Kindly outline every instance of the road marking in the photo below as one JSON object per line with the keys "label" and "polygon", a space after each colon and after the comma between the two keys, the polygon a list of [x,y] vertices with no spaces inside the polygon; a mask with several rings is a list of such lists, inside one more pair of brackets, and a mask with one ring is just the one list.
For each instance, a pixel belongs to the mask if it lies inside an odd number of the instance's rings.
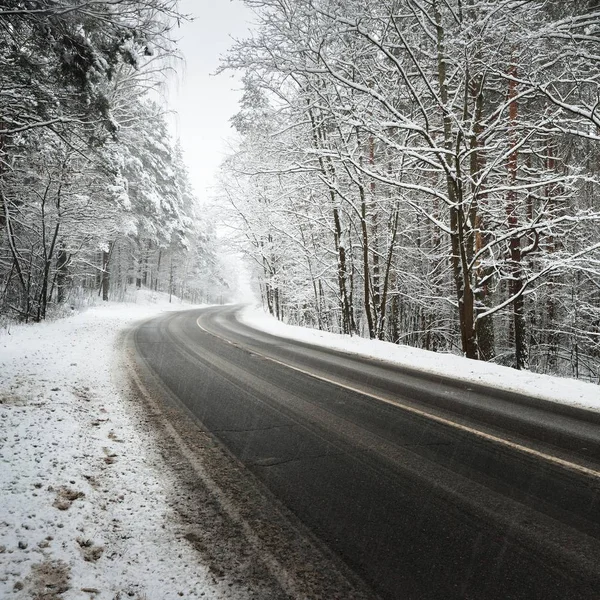
{"label": "road marking", "polygon": [[213,478],[194,452],[177,431],[165,415],[161,407],[143,383],[135,367],[135,360],[128,354],[127,368],[138,390],[159,418],[166,431],[190,465],[227,515],[232,521],[240,526],[246,539],[260,557],[265,566],[277,581],[281,587],[290,597],[297,598],[302,597],[296,579],[290,571],[279,561],[275,555],[266,548],[264,543],[251,525],[243,516],[235,505]]}
{"label": "road marking", "polygon": [[[408,412],[470,434],[490,442],[503,445],[519,452],[524,453],[590,477],[600,479],[600,472],[586,467],[536,450],[491,434],[464,425],[403,403],[397,400],[384,397],[314,373],[252,350],[256,355],[272,362],[313,378],[342,388],[393,406]],[[197,326],[206,333],[229,344],[240,348],[240,346],[223,337],[208,330],[201,325],[199,316],[196,322]]]}

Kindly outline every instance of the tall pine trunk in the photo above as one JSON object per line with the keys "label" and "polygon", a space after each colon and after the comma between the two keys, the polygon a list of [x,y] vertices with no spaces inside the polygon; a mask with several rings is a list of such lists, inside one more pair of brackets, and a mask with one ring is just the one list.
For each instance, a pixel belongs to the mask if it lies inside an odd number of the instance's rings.
{"label": "tall pine trunk", "polygon": [[515,232],[519,227],[517,208],[518,197],[515,188],[517,182],[518,164],[517,135],[516,131],[518,114],[517,87],[516,79],[517,73],[516,65],[512,65],[509,74],[509,143],[513,149],[509,156],[507,165],[509,185],[509,190],[506,197],[506,212],[509,229],[514,231],[509,241],[509,254],[510,276],[508,286],[513,308],[513,321],[514,365],[516,369],[527,368],[528,358],[524,307],[521,254],[521,235]]}

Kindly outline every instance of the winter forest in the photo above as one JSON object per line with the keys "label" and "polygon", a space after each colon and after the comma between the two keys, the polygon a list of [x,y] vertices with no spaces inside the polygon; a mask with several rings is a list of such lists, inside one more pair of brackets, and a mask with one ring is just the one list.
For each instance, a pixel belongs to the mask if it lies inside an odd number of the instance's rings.
{"label": "winter forest", "polygon": [[222,196],[271,313],[296,324],[395,342],[541,372],[556,373],[598,381],[600,366],[600,1],[591,0],[245,0],[256,12],[257,26],[251,38],[237,42],[223,61],[223,69],[241,72],[245,86],[241,109],[232,122],[239,135],[238,146],[224,165]]}
{"label": "winter forest", "polygon": [[42,321],[51,306],[77,304],[78,298],[92,293],[107,299],[123,299],[128,286],[163,291],[194,302],[215,302],[222,290],[212,224],[200,215],[179,146],[169,137],[167,116],[160,95],[160,86],[181,61],[174,40],[178,16],[176,0],[107,0],[88,2],[73,0],[1,0],[0,5],[0,314],[26,321]]}
{"label": "winter forest", "polygon": [[[242,254],[266,308],[277,318],[309,327],[393,342],[546,373],[600,381],[600,1],[592,0],[243,0],[255,16],[250,36],[234,42],[221,61],[221,73],[236,74],[244,82],[241,107],[231,120],[235,135],[233,149],[223,164],[213,212],[199,208],[179,144],[170,136],[168,115],[159,90],[183,62],[176,45],[179,10],[177,0],[0,0],[0,317],[34,322],[91,294],[104,299],[125,299],[127,290],[144,287],[195,302],[221,302],[231,289],[222,260],[225,253]],[[216,233],[227,228],[226,249]]]}

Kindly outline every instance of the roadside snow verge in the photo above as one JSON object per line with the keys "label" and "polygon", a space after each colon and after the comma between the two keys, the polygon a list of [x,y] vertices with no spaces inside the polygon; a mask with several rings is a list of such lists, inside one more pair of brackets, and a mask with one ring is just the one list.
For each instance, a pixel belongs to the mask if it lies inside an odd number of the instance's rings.
{"label": "roadside snow verge", "polygon": [[377,340],[371,340],[354,336],[336,334],[282,323],[261,309],[247,306],[238,313],[238,319],[250,327],[275,335],[354,354],[370,357],[429,374],[459,379],[465,382],[475,383],[558,403],[580,407],[600,412],[600,386],[576,380],[533,373],[444,353],[438,353]]}
{"label": "roadside snow verge", "polygon": [[134,427],[136,407],[122,400],[128,389],[116,346],[121,331],[138,320],[186,306],[169,304],[149,293],[139,295],[139,305],[107,304],[55,322],[14,327],[0,334],[0,598],[103,599],[231,598],[231,590],[224,581],[216,582],[207,569],[198,563],[197,554],[191,545],[176,534],[177,518],[167,500],[172,474],[160,471],[160,457],[152,442],[151,434]]}

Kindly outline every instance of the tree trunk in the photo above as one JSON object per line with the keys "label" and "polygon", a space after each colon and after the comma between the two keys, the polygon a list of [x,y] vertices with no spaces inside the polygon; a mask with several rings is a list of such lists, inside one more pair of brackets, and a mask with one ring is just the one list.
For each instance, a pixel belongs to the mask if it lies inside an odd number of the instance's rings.
{"label": "tree trunk", "polygon": [[366,200],[364,188],[361,184],[359,187],[361,199],[361,216],[362,248],[363,270],[364,298],[364,305],[368,327],[369,337],[371,339],[375,338],[374,322],[371,307],[372,303],[371,298],[370,280],[371,278],[369,260],[369,237],[367,221]]}
{"label": "tree trunk", "polygon": [[[375,198],[376,186],[375,181],[371,178],[370,187],[371,217],[371,229],[372,263],[373,267],[372,272],[373,320],[375,324],[379,322],[379,314],[381,299],[380,260],[379,252],[380,248],[379,239],[379,211]],[[369,163],[372,171],[374,170],[375,160],[375,144],[372,134],[369,137]],[[373,337],[380,338],[380,333],[374,325]]]}
{"label": "tree trunk", "polygon": [[160,271],[162,255],[162,250],[160,247],[158,252],[157,267],[157,271],[156,276],[154,282],[154,291],[158,291],[158,284],[160,276]]}
{"label": "tree trunk", "polygon": [[466,252],[465,220],[462,205],[463,200],[461,190],[454,180],[451,173],[452,164],[449,157],[453,156],[454,150],[454,142],[452,134],[452,122],[448,108],[448,90],[446,78],[446,65],[444,41],[444,31],[439,5],[439,0],[433,0],[433,6],[437,39],[437,56],[438,78],[443,115],[443,125],[445,152],[440,160],[443,161],[446,172],[446,184],[449,202],[451,237],[452,261],[453,273],[457,296],[462,349],[464,355],[468,358],[477,359],[478,355],[475,331],[475,316],[474,295],[472,290]]}
{"label": "tree trunk", "polygon": [[[336,191],[330,182],[328,186],[334,221],[334,241],[337,258],[337,274],[339,293],[339,301],[341,312],[342,331],[346,334],[353,334],[356,329],[353,306],[348,294],[347,277],[346,252],[343,244],[342,231],[339,211],[336,205]],[[313,109],[309,107],[308,113],[311,122],[313,147],[319,152],[325,144],[326,133],[321,126],[317,126]],[[333,181],[335,177],[335,169],[330,160],[326,162],[320,153],[318,159],[321,172],[324,178]]]}
{"label": "tree trunk", "polygon": [[38,303],[38,308],[37,321],[45,320],[49,298],[50,272],[54,251],[60,227],[59,223],[57,222],[49,250],[46,246],[45,234],[44,237],[43,242],[45,258],[42,282]]}
{"label": "tree trunk", "polygon": [[[556,299],[556,292],[559,282],[559,278],[553,275],[548,278],[546,300],[546,312],[547,350],[547,372],[554,373],[558,372],[558,356],[560,344],[560,337],[558,319],[558,314],[559,310]],[[555,152],[552,141],[547,141],[547,160],[546,167],[553,175],[556,170],[556,163]],[[548,203],[548,210],[551,215],[558,216],[557,208],[558,210],[554,189],[549,185],[546,190],[546,195]],[[553,235],[549,235],[547,241],[549,253],[555,253],[560,249],[558,239]],[[531,222],[533,219],[533,201],[530,194],[528,205],[528,216]]]}
{"label": "tree trunk", "polygon": [[[524,308],[521,256],[521,236],[515,233],[509,240],[509,260],[511,275],[509,282],[509,295],[514,298],[513,303],[513,327],[515,360],[514,365],[516,369],[522,369],[527,367],[528,357]],[[518,226],[517,201],[517,193],[514,187],[517,183],[518,157],[516,131],[518,112],[518,103],[516,99],[517,89],[517,84],[515,80],[517,73],[516,66],[512,65],[510,69],[509,90],[509,142],[514,149],[509,155],[507,167],[510,188],[506,198],[506,211],[509,229],[517,230]]]}
{"label": "tree trunk", "polygon": [[338,208],[334,206],[333,213],[335,230],[334,231],[334,238],[338,262],[338,284],[340,292],[340,296],[342,312],[342,325],[343,333],[348,334],[352,334],[355,329],[354,320],[348,295],[347,286],[347,268],[345,248],[342,242],[342,234],[341,225]]}
{"label": "tree trunk", "polygon": [[103,250],[102,255],[101,287],[102,293],[102,301],[109,301],[110,274],[109,270],[110,256],[110,250]]}
{"label": "tree trunk", "polygon": [[385,267],[383,286],[380,302],[378,323],[377,328],[377,338],[381,340],[385,339],[386,321],[388,295],[390,284],[392,263],[397,235],[399,219],[399,207],[397,202],[392,212],[391,224],[390,239]]}
{"label": "tree trunk", "polygon": [[56,276],[57,290],[57,301],[59,305],[66,301],[66,291],[68,276],[69,255],[62,245],[57,252],[56,270],[57,274]]}
{"label": "tree trunk", "polygon": [[173,290],[174,282],[174,269],[172,253],[171,251],[170,261],[169,276],[169,303],[173,302],[172,301]]}
{"label": "tree trunk", "polygon": [[[479,210],[480,205],[487,205],[487,194],[480,192],[475,186],[475,182],[479,175],[484,170],[486,162],[482,149],[480,138],[482,130],[484,79],[482,75],[474,79],[471,93],[475,100],[475,114],[473,132],[471,140],[471,160],[470,164],[473,196],[471,214],[471,222],[475,232],[475,251],[477,255],[489,242],[489,235],[484,231],[485,225],[483,218]],[[493,318],[492,314],[484,317],[477,317],[475,326],[479,358],[486,361],[492,360],[495,356],[495,336]],[[478,259],[475,267],[476,287],[477,291],[475,297],[476,307],[488,307],[492,304],[489,291],[491,279],[493,275],[493,267],[482,267]]]}

